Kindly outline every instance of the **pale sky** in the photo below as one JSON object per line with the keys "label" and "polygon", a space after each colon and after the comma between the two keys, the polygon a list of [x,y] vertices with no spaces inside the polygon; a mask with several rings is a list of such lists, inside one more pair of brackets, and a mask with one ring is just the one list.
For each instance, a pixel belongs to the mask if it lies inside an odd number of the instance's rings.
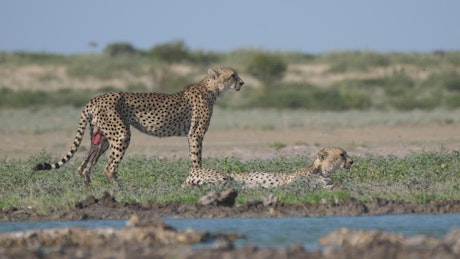
{"label": "pale sky", "polygon": [[[107,44],[121,41],[130,43],[137,48],[148,49],[157,44],[175,40],[184,40],[191,49],[222,51],[229,51],[241,48],[259,48],[267,50],[298,51],[310,53],[319,53],[337,50],[371,50],[385,52],[392,51],[405,52],[409,51],[428,52],[435,50],[460,50],[460,0],[396,0],[374,1],[369,0],[331,1],[273,1],[229,0],[223,1],[213,0],[182,1],[174,0],[163,1],[149,0],[82,0],[76,1],[54,0],[0,0],[0,51],[24,51],[69,54],[102,51]],[[96,48],[88,46],[90,41],[99,44]]]}

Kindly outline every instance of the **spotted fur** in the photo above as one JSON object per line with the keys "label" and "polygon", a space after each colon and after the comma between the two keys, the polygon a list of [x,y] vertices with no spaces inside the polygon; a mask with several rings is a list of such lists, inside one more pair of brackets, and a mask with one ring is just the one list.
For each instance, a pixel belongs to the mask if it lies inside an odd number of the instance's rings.
{"label": "spotted fur", "polygon": [[289,184],[300,177],[309,177],[315,174],[319,176],[323,187],[328,188],[332,187],[332,183],[330,176],[332,173],[340,169],[349,169],[353,163],[353,161],[348,155],[346,151],[340,148],[334,147],[328,147],[320,150],[316,156],[312,166],[297,170],[293,172],[287,173],[275,172],[277,173],[263,172],[256,172],[238,173],[224,174],[209,168],[192,168],[189,173],[189,175],[183,184],[183,186],[190,185],[198,185],[207,184],[226,183],[234,181],[249,188],[255,188],[259,187],[264,188],[268,188],[277,187]]}

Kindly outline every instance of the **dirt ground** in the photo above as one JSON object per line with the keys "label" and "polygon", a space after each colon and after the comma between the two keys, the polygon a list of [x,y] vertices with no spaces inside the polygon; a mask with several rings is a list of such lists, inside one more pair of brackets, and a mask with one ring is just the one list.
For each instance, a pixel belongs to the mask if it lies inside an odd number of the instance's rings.
{"label": "dirt ground", "polygon": [[[286,156],[301,154],[312,156],[321,148],[327,146],[336,146],[344,148],[352,155],[359,156],[370,154],[403,156],[415,152],[438,150],[442,148],[448,150],[460,150],[460,124],[428,124],[426,125],[397,125],[391,126],[373,125],[341,128],[337,127],[326,127],[314,128],[302,127],[283,130],[234,129],[224,130],[215,130],[211,127],[204,139],[203,157],[233,157],[244,161],[258,158],[263,159],[270,159],[277,155]],[[0,133],[0,158],[13,159],[26,159],[44,150],[54,155],[66,154],[68,148],[73,141],[75,131],[55,131],[57,132],[34,133]],[[133,135],[127,155],[143,154],[147,156],[172,157],[188,157],[188,147],[187,140],[183,137],[155,138],[133,130]],[[86,137],[77,155],[83,156],[89,143]],[[278,150],[272,147],[274,143],[280,143],[286,146]]]}

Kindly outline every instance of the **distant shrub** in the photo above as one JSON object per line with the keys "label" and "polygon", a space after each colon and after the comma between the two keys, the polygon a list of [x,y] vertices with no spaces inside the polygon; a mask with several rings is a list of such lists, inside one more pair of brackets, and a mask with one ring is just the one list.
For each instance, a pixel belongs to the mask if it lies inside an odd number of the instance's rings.
{"label": "distant shrub", "polygon": [[287,68],[287,64],[282,60],[282,58],[277,55],[268,53],[255,53],[251,58],[247,66],[247,71],[252,75],[261,81],[264,85],[269,86],[281,80]]}
{"label": "distant shrub", "polygon": [[18,108],[34,106],[39,105],[43,102],[47,100],[45,98],[46,96],[46,92],[38,90],[31,91],[29,90],[25,90],[15,91],[8,89],[1,89],[0,102],[4,107],[11,107]]}
{"label": "distant shrub", "polygon": [[449,71],[445,72],[431,75],[424,83],[427,87],[439,86],[443,89],[450,91],[455,91],[460,92],[460,74],[455,71]]}
{"label": "distant shrub", "polygon": [[455,71],[448,71],[440,73],[431,75],[430,77],[425,80],[422,84],[425,88],[430,89],[436,89],[438,94],[443,93],[443,95],[439,97],[442,104],[447,108],[452,109],[460,107],[460,74]]}
{"label": "distant shrub", "polygon": [[440,99],[436,98],[432,96],[427,96],[423,97],[419,96],[415,96],[411,93],[407,93],[405,94],[400,96],[396,96],[392,98],[388,101],[390,106],[391,107],[396,108],[396,109],[405,111],[417,109],[427,110],[431,110],[438,106],[439,104]]}
{"label": "distant shrub", "polygon": [[369,68],[378,67],[385,67],[390,65],[391,61],[387,55],[375,52],[365,51],[357,51],[353,52],[335,52],[329,53],[321,57],[321,59],[331,64],[331,66],[328,72],[333,73],[343,73],[351,71],[368,71]]}
{"label": "distant shrub", "polygon": [[117,43],[112,43],[107,45],[104,50],[104,53],[108,54],[108,55],[113,57],[123,55],[134,55],[139,53],[130,43],[122,42],[115,42]]}
{"label": "distant shrub", "polygon": [[174,63],[186,60],[189,60],[189,52],[188,48],[183,40],[177,40],[175,41],[168,42],[161,44],[159,44],[153,47],[149,52],[150,55],[155,58],[167,63]]}
{"label": "distant shrub", "polygon": [[378,109],[389,109],[406,110],[421,109],[428,110],[433,109],[443,104],[444,94],[445,90],[439,85],[431,84],[426,82],[422,82],[411,78],[402,71],[389,76],[379,78],[347,80],[337,83],[331,87],[341,89],[340,92],[348,108],[353,109],[367,109],[371,108]]}
{"label": "distant shrub", "polygon": [[401,110],[409,110],[418,109],[431,110],[441,104],[442,100],[442,92],[440,88],[435,86],[429,86],[410,78],[410,77],[403,73],[399,73],[385,80],[384,91],[386,95],[388,106]]}
{"label": "distant shrub", "polygon": [[340,92],[343,99],[345,103],[347,108],[350,109],[364,110],[370,108],[372,105],[369,94],[368,94],[357,88],[353,87],[351,88],[345,89],[341,91]]}
{"label": "distant shrub", "polygon": [[415,85],[415,81],[402,71],[401,72],[397,72],[392,75],[392,76],[381,78],[380,84],[381,82],[381,88],[382,86],[385,93],[385,94],[391,97],[396,96],[400,96],[412,91]]}
{"label": "distant shrub", "polygon": [[273,87],[252,99],[249,105],[253,107],[260,107],[300,109],[319,110],[343,110],[348,108],[345,100],[338,90],[333,88],[329,89],[321,89],[311,85],[289,84],[291,85],[281,85]]}
{"label": "distant shrub", "polygon": [[86,90],[82,90],[62,89],[54,91],[30,90],[20,90],[14,91],[7,88],[2,88],[0,91],[0,107],[24,108],[31,107],[42,107],[51,106],[49,107],[67,106],[80,107],[86,104],[97,92]]}
{"label": "distant shrub", "polygon": [[63,64],[68,61],[68,57],[64,55],[42,52],[35,53],[29,52],[20,51],[11,53],[5,52],[0,52],[0,64],[4,63],[7,64],[20,64],[18,65],[27,64]]}
{"label": "distant shrub", "polygon": [[94,56],[75,58],[67,67],[66,71],[68,76],[77,78],[80,77],[93,77],[101,79],[108,79],[120,74],[121,73],[129,73],[133,75],[140,75],[144,72],[142,59],[131,56],[125,56],[120,56],[110,57],[98,56]]}
{"label": "distant shrub", "polygon": [[444,97],[443,102],[444,100],[443,104],[444,106],[450,109],[455,109],[460,108],[460,92],[453,92],[455,93],[450,93]]}
{"label": "distant shrub", "polygon": [[455,66],[460,66],[460,51],[454,51],[450,52],[445,52],[445,54],[444,59],[449,63]]}
{"label": "distant shrub", "polygon": [[186,56],[191,63],[196,64],[208,65],[214,63],[219,62],[219,60],[221,60],[223,55],[219,54],[219,53],[203,51],[199,50],[194,50],[196,51],[190,51]]}

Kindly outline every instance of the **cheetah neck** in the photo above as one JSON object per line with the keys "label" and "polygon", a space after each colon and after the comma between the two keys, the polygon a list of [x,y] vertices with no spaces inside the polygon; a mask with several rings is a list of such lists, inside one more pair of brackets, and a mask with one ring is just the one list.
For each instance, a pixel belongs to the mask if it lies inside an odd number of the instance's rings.
{"label": "cheetah neck", "polygon": [[321,168],[319,167],[312,166],[304,168],[303,168],[293,172],[294,173],[292,173],[294,177],[303,176],[307,176],[307,177],[313,174],[317,174],[321,172]]}
{"label": "cheetah neck", "polygon": [[210,83],[211,81],[212,80],[206,78],[201,81],[200,82],[188,85],[182,92],[186,92],[197,94],[198,92],[200,96],[204,98],[209,105],[213,106],[215,103],[217,99],[220,94],[220,90],[212,87]]}
{"label": "cheetah neck", "polygon": [[221,88],[216,85],[215,86],[215,81],[208,77],[204,78],[199,84],[205,86],[206,91],[209,97],[215,100],[221,94],[222,90]]}

